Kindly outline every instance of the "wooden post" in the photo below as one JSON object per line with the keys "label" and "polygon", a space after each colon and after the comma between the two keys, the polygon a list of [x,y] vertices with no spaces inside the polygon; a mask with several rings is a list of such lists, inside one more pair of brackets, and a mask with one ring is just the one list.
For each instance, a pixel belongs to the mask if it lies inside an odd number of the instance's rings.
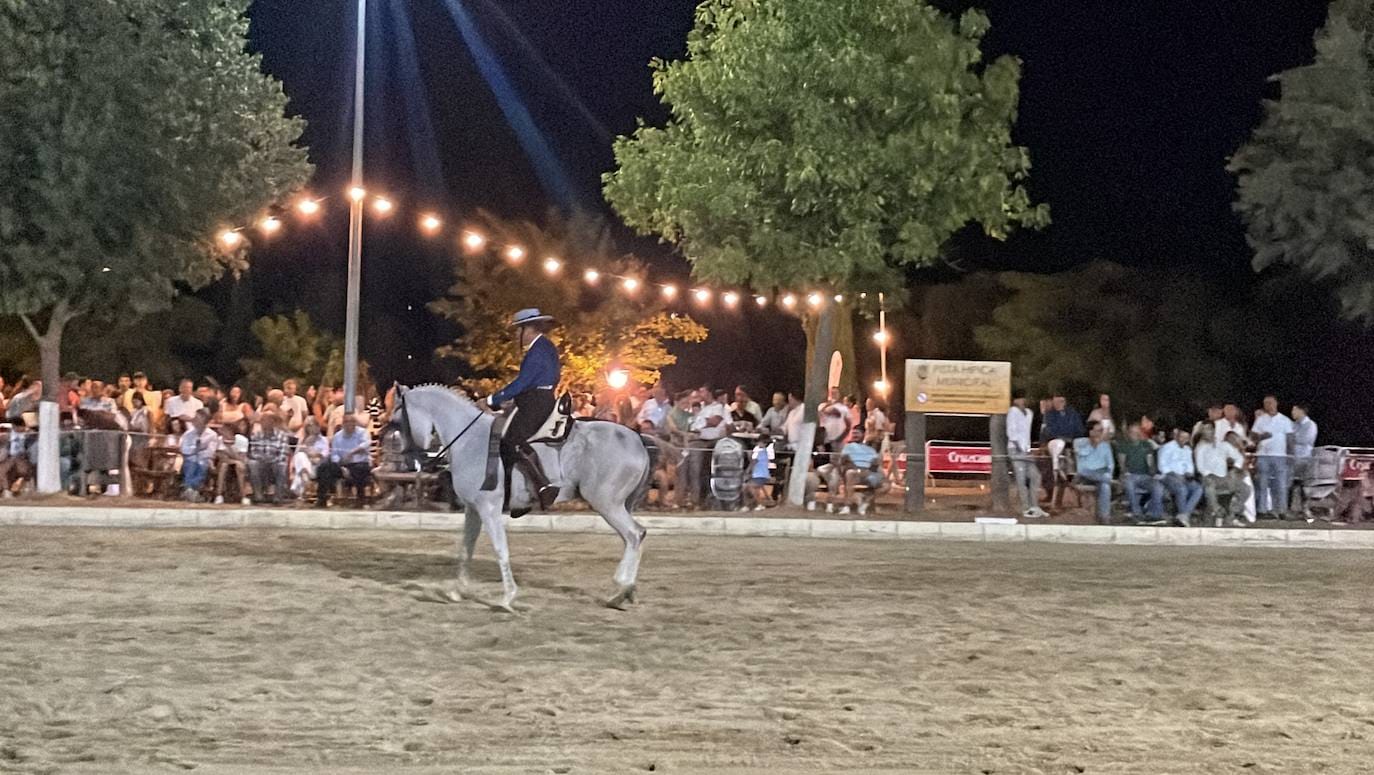
{"label": "wooden post", "polygon": [[926,433],[926,414],[921,412],[907,412],[905,422],[906,460],[906,493],[905,508],[908,513],[920,513],[924,510],[927,461],[925,455]]}
{"label": "wooden post", "polygon": [[1006,428],[1006,416],[1002,414],[992,414],[989,421],[991,448],[991,480],[990,484],[991,510],[998,514],[1009,512],[1011,508],[1009,493],[1009,471],[1008,442]]}

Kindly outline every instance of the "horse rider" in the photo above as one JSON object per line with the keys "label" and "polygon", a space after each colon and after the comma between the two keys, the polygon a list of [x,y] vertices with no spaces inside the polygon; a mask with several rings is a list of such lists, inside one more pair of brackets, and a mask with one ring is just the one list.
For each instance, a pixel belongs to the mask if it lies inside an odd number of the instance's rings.
{"label": "horse rider", "polygon": [[555,405],[555,390],[559,383],[561,369],[557,349],[547,336],[555,319],[551,316],[543,314],[536,308],[522,309],[514,315],[512,324],[524,354],[518,376],[508,386],[488,397],[488,405],[493,410],[500,410],[513,401],[516,411],[500,443],[501,456],[506,474],[508,503],[510,490],[509,482],[513,465],[519,463],[543,509],[550,509],[560,489],[550,483],[537,454],[528,441],[553,413]]}

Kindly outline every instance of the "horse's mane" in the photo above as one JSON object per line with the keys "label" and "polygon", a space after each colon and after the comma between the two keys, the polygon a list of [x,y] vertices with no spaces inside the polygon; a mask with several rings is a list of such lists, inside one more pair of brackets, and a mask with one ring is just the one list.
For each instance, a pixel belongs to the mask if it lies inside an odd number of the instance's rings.
{"label": "horse's mane", "polygon": [[427,383],[407,388],[407,393],[422,391],[428,394],[436,394],[445,395],[454,399],[467,406],[475,406],[472,400],[454,388],[438,383]]}

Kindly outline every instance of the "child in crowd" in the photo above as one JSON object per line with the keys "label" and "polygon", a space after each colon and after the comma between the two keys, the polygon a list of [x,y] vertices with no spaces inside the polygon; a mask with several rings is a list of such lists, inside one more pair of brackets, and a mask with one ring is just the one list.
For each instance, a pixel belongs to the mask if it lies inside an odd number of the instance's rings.
{"label": "child in crowd", "polygon": [[751,457],[750,474],[744,486],[745,505],[740,509],[746,511],[751,508],[755,511],[760,511],[764,509],[768,498],[766,490],[771,480],[770,467],[772,461],[771,448],[771,439],[766,435],[761,435],[757,441]]}

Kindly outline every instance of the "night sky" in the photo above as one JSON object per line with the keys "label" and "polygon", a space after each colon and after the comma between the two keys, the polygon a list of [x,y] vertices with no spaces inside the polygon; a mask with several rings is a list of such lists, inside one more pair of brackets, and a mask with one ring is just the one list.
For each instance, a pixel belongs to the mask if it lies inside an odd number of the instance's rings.
{"label": "night sky", "polygon": [[[1312,35],[1325,19],[1326,3],[1315,0],[1120,3],[997,0],[982,4],[993,24],[985,45],[990,55],[1015,54],[1024,60],[1021,109],[1014,137],[1032,153],[1032,195],[1051,204],[1054,225],[1042,233],[1017,235],[1005,244],[976,239],[960,251],[959,269],[1053,271],[1097,259],[1251,278],[1242,225],[1230,210],[1235,185],[1224,164],[1262,117],[1261,99],[1275,94],[1269,76],[1312,59]],[[651,91],[649,59],[682,57],[695,3],[690,0],[604,0],[556,3],[527,0],[467,0],[463,6],[548,146],[531,161],[443,0],[370,0],[367,157],[369,186],[458,220],[480,207],[509,217],[538,218],[554,205],[611,213],[599,195],[599,177],[611,167],[610,139],[633,130],[637,116],[659,123],[665,115]],[[252,43],[310,125],[305,140],[318,171],[314,189],[324,195],[341,192],[349,173],[353,13],[352,0],[260,0],[252,5]],[[431,351],[455,333],[423,308],[447,287],[451,243],[441,249],[414,238],[413,220],[399,217],[388,225],[369,226],[365,252],[363,352],[381,381],[449,378],[456,367],[433,362]],[[246,307],[258,315],[303,305],[327,327],[342,331],[346,216],[336,207],[334,217],[256,254]],[[800,384],[804,341],[794,319],[752,315],[705,315],[712,340],[686,351],[674,377],[695,383],[745,381],[769,388]],[[627,236],[626,244],[664,272],[686,275],[687,264],[661,245]]]}

